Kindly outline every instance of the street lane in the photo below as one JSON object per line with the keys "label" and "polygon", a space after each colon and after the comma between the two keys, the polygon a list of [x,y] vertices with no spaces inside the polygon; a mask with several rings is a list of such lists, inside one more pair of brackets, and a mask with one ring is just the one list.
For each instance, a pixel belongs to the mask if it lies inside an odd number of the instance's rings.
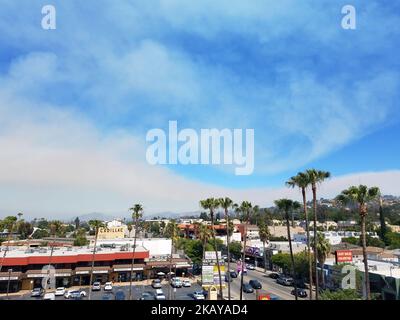
{"label": "street lane", "polygon": [[[259,281],[262,285],[262,290],[264,290],[279,297],[280,299],[285,300],[295,300],[294,296],[290,293],[293,287],[289,287],[283,286],[277,283],[275,279],[271,279],[268,275],[256,270],[248,270],[246,275],[244,277],[244,283],[248,283],[250,280],[255,279]],[[240,275],[235,279],[231,283],[231,294],[235,299],[239,299],[240,295]],[[256,293],[251,293],[253,294],[243,292],[243,300],[256,300]],[[226,288],[223,292],[226,297],[228,292]]]}

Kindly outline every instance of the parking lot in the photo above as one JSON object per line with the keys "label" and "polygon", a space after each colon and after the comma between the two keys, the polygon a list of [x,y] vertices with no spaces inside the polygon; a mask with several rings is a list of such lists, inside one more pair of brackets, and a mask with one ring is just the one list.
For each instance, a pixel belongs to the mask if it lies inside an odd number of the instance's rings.
{"label": "parking lot", "polygon": [[[167,300],[193,300],[192,295],[194,291],[200,291],[203,289],[198,284],[194,283],[190,287],[174,288],[167,284],[163,284],[162,289],[165,295]],[[128,300],[130,287],[126,285],[122,286],[114,285],[112,291],[108,292],[104,291],[103,286],[101,291],[93,291],[91,295],[91,300],[115,300],[115,294],[119,291],[123,291],[125,295],[125,299]],[[132,300],[139,300],[143,292],[149,292],[155,294],[156,290],[149,285],[133,285],[132,288]],[[22,295],[17,295],[9,296],[9,300],[41,300],[42,298],[31,297],[30,293],[26,293]],[[88,295],[82,299],[84,300],[88,300],[88,296],[89,288],[80,288],[79,290],[84,290]],[[62,296],[58,296],[54,298],[57,300],[67,300]],[[171,297],[169,297],[169,293],[171,293]],[[73,290],[78,290],[78,287]]]}

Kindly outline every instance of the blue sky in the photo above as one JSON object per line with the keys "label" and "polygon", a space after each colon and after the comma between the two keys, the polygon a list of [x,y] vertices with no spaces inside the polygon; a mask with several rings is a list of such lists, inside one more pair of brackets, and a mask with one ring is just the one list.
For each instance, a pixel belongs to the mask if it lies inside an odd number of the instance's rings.
{"label": "blue sky", "polygon": [[[149,210],[189,210],[197,208],[194,195],[229,193],[241,198],[262,191],[282,188],[285,180],[299,170],[315,167],[331,171],[335,177],[357,175],[356,183],[366,173],[399,172],[399,70],[400,4],[392,1],[260,1],[205,1],[190,2],[182,0],[138,1],[51,1],[57,11],[57,30],[41,29],[41,8],[48,2],[2,0],[0,16],[0,141],[5,154],[1,159],[4,174],[0,186],[8,198],[0,209],[9,212],[20,209],[19,199],[24,199],[24,208],[35,213],[94,211],[120,212],[133,201],[147,201]],[[180,166],[153,167],[145,163],[146,133],[151,128],[167,128],[169,120],[178,120],[178,128],[251,128],[255,130],[255,172],[250,176],[234,176],[232,167]],[[341,29],[341,8],[348,3],[356,7],[357,13],[357,30]],[[374,182],[387,186],[386,191],[392,193],[390,181],[379,180],[378,175]],[[193,192],[186,203],[181,198],[189,187]],[[168,193],[172,190],[176,194],[172,200]],[[47,202],[49,193],[55,202]]]}

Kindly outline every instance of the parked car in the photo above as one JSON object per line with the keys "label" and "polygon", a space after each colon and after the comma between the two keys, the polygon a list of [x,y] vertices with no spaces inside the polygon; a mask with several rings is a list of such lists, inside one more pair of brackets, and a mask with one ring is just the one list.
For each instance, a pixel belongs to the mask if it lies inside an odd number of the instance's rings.
{"label": "parked car", "polygon": [[155,297],[153,293],[149,292],[143,292],[140,299],[138,300],[155,300]]}
{"label": "parked car", "polygon": [[34,288],[31,292],[31,297],[42,297],[44,295],[44,291],[43,288]]}
{"label": "parked car", "polygon": [[53,293],[46,293],[43,298],[43,300],[55,300],[55,294]]}
{"label": "parked car", "polygon": [[73,298],[82,297],[80,298],[86,297],[87,293],[85,291],[81,290],[69,290],[64,294],[64,298],[68,299]]}
{"label": "parked car", "polygon": [[182,284],[183,287],[191,287],[191,283],[189,279],[188,281],[187,279],[183,281]]}
{"label": "parked car", "polygon": [[201,291],[195,291],[193,294],[193,298],[196,300],[205,300],[205,296],[203,292]]}
{"label": "parked car", "polygon": [[255,270],[255,266],[252,264],[246,264],[246,268],[249,270]]}
{"label": "parked car", "polygon": [[262,284],[257,280],[254,279],[249,281],[249,285],[254,289],[262,289]]}
{"label": "parked car", "polygon": [[151,284],[154,289],[158,289],[162,288],[161,280],[159,279],[155,279],[151,282],[153,283]]}
{"label": "parked car", "polygon": [[277,283],[278,283],[285,286],[292,286],[293,284],[293,279],[289,277],[280,277],[278,278],[277,279]]}
{"label": "parked car", "polygon": [[181,282],[180,278],[177,278],[175,277],[171,279],[171,283],[172,287],[177,288],[181,288],[182,286],[182,280]]}
{"label": "parked car", "polygon": [[243,292],[248,293],[253,293],[254,291],[253,287],[249,284],[243,284]]}
{"label": "parked car", "polygon": [[273,272],[269,274],[269,277],[273,279],[278,279],[280,277],[279,273]]}
{"label": "parked car", "polygon": [[66,291],[64,287],[58,287],[57,289],[56,287],[55,296],[64,296],[64,295]]}
{"label": "parked car", "polygon": [[231,278],[237,278],[238,276],[237,272],[235,271],[230,271],[230,274]]}
{"label": "parked car", "polygon": [[113,289],[112,282],[106,282],[104,286],[104,291],[112,291]]}
{"label": "parked car", "polygon": [[94,282],[92,286],[92,291],[100,291],[101,289],[101,283],[99,282]]}
{"label": "parked car", "polygon": [[[297,288],[297,296],[302,298],[306,298],[307,297],[307,293],[304,289],[300,288]],[[294,288],[291,292],[292,295],[295,295],[295,290]]]}
{"label": "parked car", "polygon": [[160,289],[156,289],[155,299],[158,300],[166,300],[166,298],[162,290]]}
{"label": "parked car", "polygon": [[115,296],[115,300],[125,300],[125,293],[122,291],[120,290],[116,292]]}

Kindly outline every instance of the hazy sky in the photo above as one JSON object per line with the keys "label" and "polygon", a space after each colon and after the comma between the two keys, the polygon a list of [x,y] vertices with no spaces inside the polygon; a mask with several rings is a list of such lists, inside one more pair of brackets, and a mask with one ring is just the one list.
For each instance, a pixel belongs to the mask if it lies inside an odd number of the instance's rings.
{"label": "hazy sky", "polygon": [[[50,1],[56,8],[57,30],[43,30],[41,25],[43,1],[1,0],[0,31],[0,217],[21,211],[30,216],[58,217],[92,212],[123,213],[134,203],[142,202],[147,212],[198,210],[198,200],[211,196],[231,196],[236,201],[249,200],[260,205],[270,205],[275,198],[299,196],[299,192],[286,189],[283,182],[300,170],[313,167],[330,171],[334,177],[321,187],[321,196],[332,197],[349,185],[362,183],[380,186],[384,193],[399,195],[400,168],[399,77],[400,3],[392,1],[299,1],[295,0],[267,1],[204,0],[200,1],[170,0],[148,1]],[[146,133],[153,128],[167,129],[169,120],[177,120],[179,129],[188,128],[252,128],[255,133],[255,172],[249,176],[234,176],[233,166],[183,165],[150,166],[146,161]],[[343,30],[341,9],[344,4],[353,4],[357,11],[357,30]]]}

